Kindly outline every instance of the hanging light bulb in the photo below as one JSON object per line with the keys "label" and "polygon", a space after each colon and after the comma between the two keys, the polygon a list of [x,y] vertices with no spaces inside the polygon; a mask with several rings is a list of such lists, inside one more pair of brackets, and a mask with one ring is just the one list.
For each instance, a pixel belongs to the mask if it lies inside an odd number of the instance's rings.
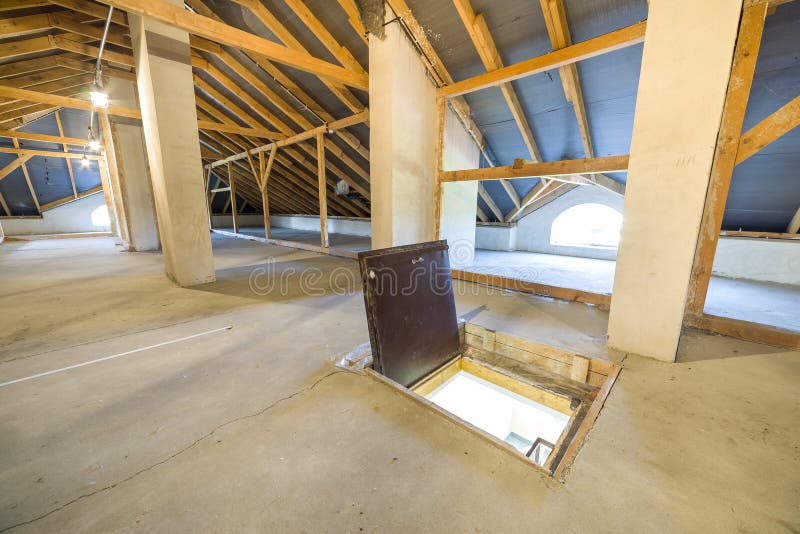
{"label": "hanging light bulb", "polygon": [[91,125],[88,129],[88,146],[90,150],[96,151],[100,149],[101,147],[100,141],[96,139],[93,133]]}
{"label": "hanging light bulb", "polygon": [[98,108],[108,108],[109,98],[103,87],[102,74],[99,64],[95,71],[95,79],[89,94],[90,94],[90,98],[93,105]]}
{"label": "hanging light bulb", "polygon": [[84,152],[82,157],[80,160],[80,167],[84,169],[88,168],[91,161],[87,158],[85,148],[84,146]]}

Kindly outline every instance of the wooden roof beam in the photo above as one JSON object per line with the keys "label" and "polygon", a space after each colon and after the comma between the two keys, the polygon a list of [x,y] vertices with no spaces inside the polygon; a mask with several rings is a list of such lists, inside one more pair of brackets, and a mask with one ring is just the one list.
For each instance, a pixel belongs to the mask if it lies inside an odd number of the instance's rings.
{"label": "wooden roof beam", "polygon": [[334,79],[357,88],[368,89],[368,77],[363,75],[278,44],[264,38],[170,4],[162,0],[101,0],[101,2],[130,13],[134,13],[181,29],[195,35],[242,50],[260,54],[282,64],[323,77]]}
{"label": "wooden roof beam", "polygon": [[438,89],[439,96],[450,98],[501,84],[594,57],[643,42],[646,26],[646,21],[642,21],[618,30],[539,56],[480,75],[472,77]]}
{"label": "wooden roof beam", "polygon": [[[448,171],[442,172],[440,179],[444,182],[486,180],[495,180],[505,178],[540,177],[562,181],[579,182],[572,175],[627,171],[629,155],[585,159],[565,160],[550,162],[543,162],[525,163],[519,160],[513,165],[501,167]],[[592,183],[587,178],[584,183]]]}

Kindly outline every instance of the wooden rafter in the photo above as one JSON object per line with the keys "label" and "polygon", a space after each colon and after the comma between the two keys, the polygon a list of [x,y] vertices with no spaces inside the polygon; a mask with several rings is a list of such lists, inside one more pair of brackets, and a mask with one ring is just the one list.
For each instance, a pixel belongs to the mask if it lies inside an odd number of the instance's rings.
{"label": "wooden rafter", "polygon": [[800,97],[799,95],[778,110],[754,126],[741,136],[738,144],[735,164],[739,164],[755,154],[774,141],[800,125]]}
{"label": "wooden rafter", "polygon": [[352,71],[278,44],[261,37],[170,4],[162,0],[103,0],[102,3],[176,27],[195,35],[223,44],[262,55],[274,61],[320,76],[333,79],[354,87],[365,89],[369,88],[367,76]]}
{"label": "wooden rafter", "polygon": [[643,42],[646,25],[644,21],[609,33],[539,56],[480,75],[443,87],[438,90],[439,95],[450,98],[489,87],[496,86],[520,78],[528,76],[608,53],[612,51],[631,46]]}
{"label": "wooden rafter", "polygon": [[[37,211],[37,213],[41,214],[41,208],[28,171],[27,165],[24,161],[21,165],[21,169],[28,189]],[[15,148],[19,148],[19,139],[13,139],[13,143]],[[22,158],[25,156],[19,155],[18,158]]]}
{"label": "wooden rafter", "polygon": [[687,315],[702,315],[712,271],[713,261],[720,232],[732,176],[736,161],[744,118],[751,89],[766,16],[767,4],[763,2],[743,8],[733,61],[711,173],[698,243],[693,266],[687,301]]}
{"label": "wooden rafter", "polygon": [[[77,198],[78,193],[75,179],[71,161],[67,159],[66,163],[70,180],[70,182],[73,192],[74,197]],[[59,135],[64,140],[64,131],[59,110],[54,113]],[[62,148],[64,153],[68,153],[68,142],[62,142]]]}

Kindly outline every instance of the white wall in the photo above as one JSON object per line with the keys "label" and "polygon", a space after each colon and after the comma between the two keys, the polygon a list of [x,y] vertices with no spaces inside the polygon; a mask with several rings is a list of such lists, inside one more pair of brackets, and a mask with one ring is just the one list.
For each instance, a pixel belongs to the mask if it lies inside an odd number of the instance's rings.
{"label": "white wall", "polygon": [[[471,264],[474,259],[476,220],[475,216],[478,192],[478,181],[470,182],[451,182],[443,184],[440,220],[440,239],[448,240],[449,250],[450,267],[463,267]],[[444,133],[443,170],[457,170],[477,168],[480,163],[480,153],[479,148],[451,109],[447,107]]]}
{"label": "white wall", "polygon": [[754,239],[735,237],[720,237],[713,265],[712,274],[731,278],[739,278],[778,283],[796,285],[800,286],[800,240],[777,240],[760,238]]}
{"label": "white wall", "polygon": [[[570,247],[549,244],[552,221],[561,213],[572,206],[586,202],[600,203],[621,211],[624,198],[598,187],[577,187],[522,219],[516,226],[478,225],[476,229],[476,248],[489,250],[537,252],[609,260],[616,260],[617,251],[612,249]],[[751,239],[736,237],[720,237],[713,267],[713,275],[719,276],[785,284],[800,285],[800,240]]]}
{"label": "white wall", "polygon": [[[329,233],[369,237],[371,236],[371,224],[369,219],[334,216],[328,216],[328,223]],[[320,231],[319,217],[315,215],[301,215],[270,215],[270,223],[274,227],[316,232]],[[239,218],[240,227],[263,227],[264,222],[262,214],[241,214]],[[214,215],[213,220],[215,228],[233,227],[232,215]]]}
{"label": "white wall", "polygon": [[93,232],[110,232],[110,226],[96,226],[92,224],[91,214],[96,208],[106,206],[102,191],[57,207],[44,212],[41,219],[6,219],[2,221],[4,233],[8,236],[21,235],[55,234]]}
{"label": "white wall", "polygon": [[476,248],[508,251],[513,250],[573,256],[609,260],[616,259],[616,249],[563,246],[550,244],[550,234],[553,221],[566,209],[583,203],[595,203],[608,206],[621,213],[623,208],[623,197],[598,186],[581,186],[570,191],[523,218],[513,227],[478,225],[476,233]]}

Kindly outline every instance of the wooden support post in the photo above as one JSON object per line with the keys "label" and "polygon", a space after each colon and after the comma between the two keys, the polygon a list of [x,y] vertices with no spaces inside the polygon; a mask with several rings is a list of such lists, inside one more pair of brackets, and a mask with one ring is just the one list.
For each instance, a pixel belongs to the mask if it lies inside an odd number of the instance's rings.
{"label": "wooden support post", "polygon": [[[35,191],[30,178],[26,163],[22,163],[21,166],[25,180],[33,201],[36,207],[38,213],[41,214],[41,207],[39,202]],[[15,148],[19,148],[19,140],[15,138],[12,139]],[[18,158],[23,158],[23,156],[19,154]],[[66,161],[69,163],[69,160]]]}
{"label": "wooden support post", "polygon": [[206,200],[208,221],[209,230],[213,229],[212,212],[212,206],[211,202],[212,198],[212,194],[210,191],[212,174],[213,170],[209,167],[205,175],[205,181],[204,188]]}
{"label": "wooden support post", "polygon": [[119,226],[115,216],[114,201],[114,197],[110,182],[109,175],[105,159],[97,159],[98,169],[101,179],[101,185],[106,205],[109,218],[110,233],[120,235]]}
{"label": "wooden support post", "polygon": [[[75,179],[71,161],[67,160],[66,162],[74,197],[77,199],[77,192]],[[63,126],[61,120],[59,111],[56,111],[54,115],[56,120],[59,136],[64,137],[64,133]],[[66,143],[62,143],[63,152],[68,153],[68,147]]]}
{"label": "wooden support post", "polygon": [[320,132],[316,135],[317,143],[317,158],[318,172],[319,194],[320,219],[321,239],[321,245],[324,249],[329,247],[329,241],[327,217],[327,195],[326,182],[325,159],[324,133]]}
{"label": "wooden support post", "polygon": [[742,131],[743,124],[762,36],[768,3],[764,2],[744,8],[741,19],[730,78],[711,174],[694,262],[688,294],[687,313],[691,315],[702,315],[705,303],[715,254]]}
{"label": "wooden support post", "polygon": [[442,177],[444,171],[445,129],[445,124],[447,108],[447,98],[437,96],[436,103],[437,122],[436,127],[435,154],[435,168],[433,190],[433,233],[432,240],[438,240],[440,237],[442,205],[443,194]]}
{"label": "wooden support post", "polygon": [[232,213],[234,233],[239,233],[239,226],[237,205],[236,190],[236,186],[231,167],[231,163],[227,164],[228,171],[228,175],[230,190],[230,200]]}
{"label": "wooden support post", "polygon": [[[118,163],[116,147],[111,124],[107,115],[98,115],[98,122],[100,126],[103,141],[106,167],[108,174],[108,183],[114,211],[109,213],[111,219],[116,220],[116,233],[112,226],[111,232],[116,234],[124,244],[130,248],[134,246],[131,234],[130,222],[128,218],[128,206],[123,184],[123,180]],[[67,160],[67,164],[71,167],[71,161]]]}
{"label": "wooden support post", "polygon": [[260,161],[262,165],[261,176],[261,188],[264,219],[265,235],[267,239],[271,238],[271,224],[269,210],[269,199],[268,188],[270,175],[273,167],[278,148],[274,146],[270,152],[268,160],[264,166],[264,162],[263,153],[260,154]]}

